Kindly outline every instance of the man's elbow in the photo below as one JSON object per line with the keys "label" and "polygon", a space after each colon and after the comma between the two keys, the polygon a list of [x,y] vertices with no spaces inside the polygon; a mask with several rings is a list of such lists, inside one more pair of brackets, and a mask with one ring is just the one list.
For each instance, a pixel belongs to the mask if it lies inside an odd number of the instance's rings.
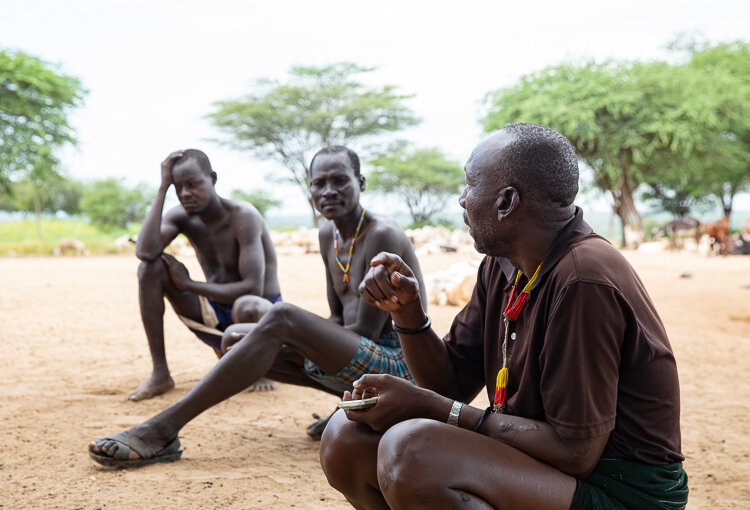
{"label": "man's elbow", "polygon": [[561,469],[564,472],[572,476],[577,478],[584,479],[588,477],[593,471],[598,461],[598,458],[596,461],[592,462],[581,459],[580,461],[568,464]]}
{"label": "man's elbow", "polygon": [[601,456],[608,437],[608,435],[590,440],[578,442],[574,445],[568,444],[563,446],[568,455],[563,465],[558,467],[564,472],[572,476],[580,478],[586,478],[592,473]]}

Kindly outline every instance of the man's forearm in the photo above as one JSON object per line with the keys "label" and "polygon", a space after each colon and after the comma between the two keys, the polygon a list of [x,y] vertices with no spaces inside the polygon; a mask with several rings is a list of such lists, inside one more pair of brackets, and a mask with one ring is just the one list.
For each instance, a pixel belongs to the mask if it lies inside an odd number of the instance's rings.
{"label": "man's forearm", "polygon": [[160,187],[156,197],[144,221],[136,243],[136,255],[139,259],[148,261],[156,259],[160,254],[162,250],[161,241],[161,224],[166,193],[168,188]]}
{"label": "man's forearm", "polygon": [[238,298],[244,295],[257,295],[262,297],[262,283],[259,284],[245,281],[226,283],[210,283],[191,280],[185,285],[183,290],[191,292],[195,294],[202,295],[213,301],[224,304],[231,304]]}
{"label": "man's forearm", "polygon": [[[455,370],[444,343],[431,327],[415,334],[398,333],[403,352],[410,371],[419,386],[430,389],[442,395],[455,397],[459,391],[459,383],[455,375]],[[423,327],[428,317],[423,310],[421,303],[417,301],[412,305],[391,314],[394,323],[401,329],[414,330]]]}
{"label": "man's forearm", "polygon": [[[559,437],[548,423],[541,421],[500,413],[492,413],[483,422],[479,432],[487,436],[505,443],[572,476],[584,477],[589,474],[600,457],[606,438],[591,440],[570,440]],[[464,406],[462,413],[466,414],[461,423],[468,422],[469,426],[479,421],[482,411]]]}

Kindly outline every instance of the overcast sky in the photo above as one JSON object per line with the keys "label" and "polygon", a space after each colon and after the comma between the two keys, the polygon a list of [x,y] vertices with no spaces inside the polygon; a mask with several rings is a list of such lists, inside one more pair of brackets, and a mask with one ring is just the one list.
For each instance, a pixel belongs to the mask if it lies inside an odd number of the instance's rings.
{"label": "overcast sky", "polygon": [[[76,149],[64,152],[63,165],[69,176],[85,180],[111,176],[158,185],[160,161],[173,149],[191,147],[204,149],[220,177],[216,189],[227,196],[232,188],[271,188],[263,179],[268,172],[285,172],[276,164],[254,160],[249,154],[233,151],[208,140],[220,136],[203,116],[212,111],[212,102],[245,94],[257,77],[284,78],[291,65],[322,65],[345,60],[379,68],[367,80],[374,84],[396,84],[401,92],[415,95],[410,105],[424,122],[404,135],[420,145],[438,146],[462,164],[482,134],[478,126],[479,102],[487,91],[513,84],[520,76],[565,61],[666,58],[665,45],[683,31],[715,42],[750,38],[750,2],[745,0],[554,1],[378,1],[287,0],[265,1],[233,0],[190,1],[128,0],[0,0],[0,48],[21,50],[58,65],[61,71],[79,77],[90,92],[84,107],[72,116],[81,142]],[[274,186],[274,195],[287,199],[285,212],[308,211],[300,191]]]}

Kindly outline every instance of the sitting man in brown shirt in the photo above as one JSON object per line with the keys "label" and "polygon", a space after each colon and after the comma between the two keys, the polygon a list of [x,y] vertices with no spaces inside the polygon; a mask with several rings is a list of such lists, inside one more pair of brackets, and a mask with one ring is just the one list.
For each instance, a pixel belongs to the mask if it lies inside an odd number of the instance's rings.
{"label": "sitting man in brown shirt", "polygon": [[[390,312],[410,370],[418,386],[386,375],[364,374],[344,396],[344,400],[378,396],[377,404],[366,409],[338,411],[323,433],[321,463],[330,483],[358,509],[478,508],[509,509],[683,509],[687,501],[687,477],[682,467],[679,419],[679,386],[675,360],[663,325],[639,277],[620,253],[586,224],[582,211],[573,204],[578,188],[578,164],[573,146],[558,132],[533,124],[512,124],[487,138],[476,147],[465,167],[466,186],[459,200],[477,250],[485,254],[471,300],[456,318],[447,336],[441,340],[429,326],[411,269],[395,254],[379,253],[359,290],[366,301]],[[471,402],[484,387],[491,405],[484,411],[461,402]]]}

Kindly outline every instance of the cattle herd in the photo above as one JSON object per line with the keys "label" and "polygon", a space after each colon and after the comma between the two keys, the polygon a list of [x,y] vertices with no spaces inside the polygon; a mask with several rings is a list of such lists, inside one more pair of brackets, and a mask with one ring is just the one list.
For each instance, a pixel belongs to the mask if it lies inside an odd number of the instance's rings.
{"label": "cattle herd", "polygon": [[725,255],[731,254],[740,255],[750,255],[750,218],[746,219],[740,232],[730,234],[729,216],[725,216],[719,220],[703,223],[694,218],[688,217],[678,218],[661,227],[654,228],[651,233],[654,240],[666,239],[670,249],[680,249],[692,247],[698,248],[702,245],[706,247],[706,252],[710,254]]}

